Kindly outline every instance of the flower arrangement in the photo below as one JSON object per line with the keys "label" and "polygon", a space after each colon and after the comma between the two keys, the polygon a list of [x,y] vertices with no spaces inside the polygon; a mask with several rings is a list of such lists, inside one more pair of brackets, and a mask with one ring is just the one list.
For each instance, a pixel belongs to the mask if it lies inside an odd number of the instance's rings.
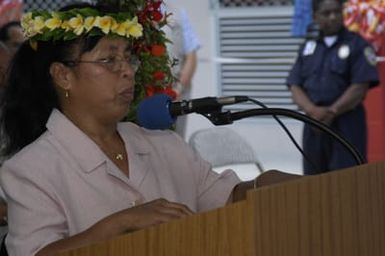
{"label": "flower arrangement", "polygon": [[344,21],[347,28],[351,30],[361,34],[365,39],[372,43],[376,50],[379,50],[383,46],[385,41],[384,37],[385,27],[385,2],[382,0],[349,0],[345,2],[344,11]]}
{"label": "flower arrangement", "polygon": [[22,19],[22,25],[25,35],[30,41],[32,47],[36,49],[38,41],[71,40],[83,35],[92,36],[121,36],[131,40],[133,47],[132,51],[139,59],[141,63],[135,75],[135,96],[130,108],[130,112],[126,119],[132,121],[136,121],[136,107],[143,98],[158,93],[165,93],[175,99],[177,93],[171,88],[176,78],[172,75],[171,68],[177,61],[170,58],[167,52],[166,43],[169,42],[161,28],[166,25],[169,14],[163,14],[160,9],[163,0],[100,0],[97,4],[104,5],[115,6],[119,7],[120,13],[101,13],[95,9],[91,8],[74,9],[60,12],[36,11],[25,14]]}
{"label": "flower arrangement", "polygon": [[139,68],[136,74],[136,81],[139,86],[136,87],[136,94],[137,98],[132,107],[136,111],[135,109],[140,100],[147,96],[151,96],[158,93],[163,93],[168,95],[175,100],[176,96],[176,92],[172,89],[172,85],[176,79],[173,75],[171,71],[172,66],[176,64],[176,60],[171,59],[167,51],[166,44],[169,40],[167,39],[165,33],[160,29],[167,24],[167,19],[170,14],[162,14],[160,7],[162,3],[162,0],[126,0],[124,1],[120,1],[123,5],[128,7],[133,4],[141,7],[137,13],[140,25],[142,23],[144,32],[142,37],[134,44],[135,51],[139,58],[142,64]]}

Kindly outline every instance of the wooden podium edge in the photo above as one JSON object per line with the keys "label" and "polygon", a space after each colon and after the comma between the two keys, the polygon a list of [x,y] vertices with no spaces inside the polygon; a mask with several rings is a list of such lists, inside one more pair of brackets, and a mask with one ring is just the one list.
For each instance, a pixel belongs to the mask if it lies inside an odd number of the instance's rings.
{"label": "wooden podium edge", "polygon": [[107,241],[64,253],[59,255],[66,256],[104,256],[108,255],[119,256],[167,256],[217,256],[255,256],[302,256],[327,256],[332,255],[345,256],[385,256],[385,162],[379,162],[313,176],[309,176],[294,180],[249,191],[246,200],[217,209],[135,232]]}
{"label": "wooden podium edge", "polygon": [[255,216],[251,218],[254,222],[255,252],[251,255],[301,255],[306,256],[329,255],[364,256],[385,255],[385,162],[378,162],[313,176],[309,176],[263,188],[248,193],[248,202],[250,210]]}

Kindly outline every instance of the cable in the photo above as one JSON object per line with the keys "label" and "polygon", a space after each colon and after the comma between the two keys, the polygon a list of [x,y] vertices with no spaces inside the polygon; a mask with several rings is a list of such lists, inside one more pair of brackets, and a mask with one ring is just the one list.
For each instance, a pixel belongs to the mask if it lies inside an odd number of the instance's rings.
{"label": "cable", "polygon": [[[278,123],[282,128],[288,136],[297,149],[302,155],[305,160],[306,161],[316,170],[318,170],[319,169],[317,165],[312,161],[310,159],[299,145],[289,130],[285,125],[276,115],[272,115],[272,116]],[[265,104],[255,99],[248,97],[250,101],[260,106],[265,109],[269,109]]]}
{"label": "cable", "polygon": [[351,153],[355,160],[358,166],[365,163],[364,159],[361,154],[357,151],[353,145],[345,139],[336,133],[332,130],[326,125],[314,119],[307,116],[291,110],[279,108],[269,108],[267,109],[263,108],[261,109],[254,109],[242,111],[234,113],[229,112],[213,113],[205,116],[216,125],[227,124],[231,123],[234,121],[242,119],[248,117],[255,116],[270,115],[268,116],[280,115],[290,117],[299,120],[316,127],[331,136],[339,142]]}

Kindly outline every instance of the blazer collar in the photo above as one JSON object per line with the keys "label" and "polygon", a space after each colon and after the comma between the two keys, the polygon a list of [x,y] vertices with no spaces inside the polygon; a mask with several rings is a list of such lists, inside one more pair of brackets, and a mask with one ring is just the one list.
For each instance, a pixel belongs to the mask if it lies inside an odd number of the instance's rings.
{"label": "blazer collar", "polygon": [[[46,125],[48,132],[52,134],[72,157],[78,162],[83,171],[90,172],[94,170],[99,166],[107,161],[107,157],[95,143],[83,132],[76,126],[63,114],[58,110],[54,108],[49,118]],[[125,144],[126,150],[127,152],[135,154],[144,155],[149,154],[150,151],[148,142],[144,140],[140,132],[141,129],[133,124],[125,123],[120,123],[117,128]]]}

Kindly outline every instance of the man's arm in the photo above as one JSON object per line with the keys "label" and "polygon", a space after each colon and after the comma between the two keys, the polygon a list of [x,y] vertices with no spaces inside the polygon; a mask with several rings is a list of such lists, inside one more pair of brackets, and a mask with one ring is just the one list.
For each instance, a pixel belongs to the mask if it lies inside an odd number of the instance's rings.
{"label": "man's arm", "polygon": [[364,83],[360,84],[352,84],[328,109],[336,116],[340,115],[353,109],[363,101],[365,97],[369,87],[369,83]]}
{"label": "man's arm", "polygon": [[178,93],[181,93],[186,89],[190,87],[192,80],[194,74],[196,69],[197,63],[197,56],[196,51],[192,51],[192,52],[186,54],[184,60],[180,73],[179,81],[182,87],[180,92]]}
{"label": "man's arm", "polygon": [[292,85],[289,87],[292,94],[292,98],[295,104],[297,104],[301,110],[303,110],[306,114],[310,115],[309,114],[314,107],[316,107],[316,105],[312,102],[304,91],[300,86],[296,85]]}
{"label": "man's arm", "polygon": [[291,84],[290,89],[294,103],[298,105],[300,109],[304,111],[307,115],[318,121],[322,122],[326,124],[330,124],[335,116],[334,112],[332,112],[332,110],[325,106],[318,106],[313,103],[302,88],[300,86],[296,85],[292,85]]}

